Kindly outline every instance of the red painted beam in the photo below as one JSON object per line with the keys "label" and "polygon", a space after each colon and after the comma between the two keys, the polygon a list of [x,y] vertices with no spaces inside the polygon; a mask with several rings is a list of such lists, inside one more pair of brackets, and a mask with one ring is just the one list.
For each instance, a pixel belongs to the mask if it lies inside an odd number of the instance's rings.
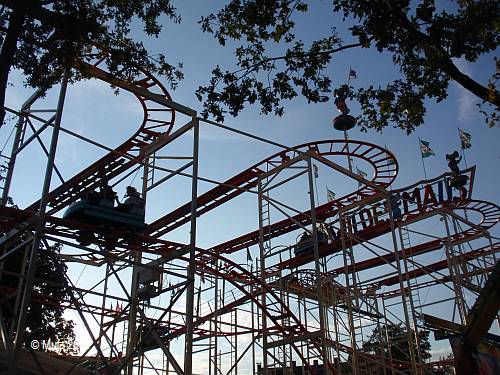
{"label": "red painted beam", "polygon": [[[219,206],[225,202],[245,192],[237,188],[244,184],[243,189],[248,189],[257,185],[257,177],[262,171],[256,168],[251,168],[229,179],[222,184],[197,197],[197,217]],[[191,209],[191,201],[178,208],[166,215],[155,221],[148,226],[147,233],[151,234],[158,237],[190,221]]]}

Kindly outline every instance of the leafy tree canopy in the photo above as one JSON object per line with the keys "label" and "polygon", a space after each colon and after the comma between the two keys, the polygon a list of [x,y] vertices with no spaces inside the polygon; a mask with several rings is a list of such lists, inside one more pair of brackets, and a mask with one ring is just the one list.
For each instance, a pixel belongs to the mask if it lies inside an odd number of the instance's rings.
{"label": "leafy tree canopy", "polygon": [[[393,360],[409,362],[411,357],[409,343],[407,339],[407,335],[405,329],[399,325],[383,325],[375,327],[369,340],[363,343],[363,349],[369,353],[381,355],[383,349],[383,353],[386,358],[392,358]],[[430,350],[431,346],[429,342],[429,331],[420,330],[418,335],[419,339],[420,353],[424,361],[431,358]],[[418,351],[415,352],[418,361],[419,360]],[[417,347],[414,339],[413,343],[415,348]]]}
{"label": "leafy tree canopy", "polygon": [[[69,344],[75,342],[74,325],[73,321],[64,319],[63,315],[64,309],[63,304],[69,301],[70,293],[68,282],[66,276],[67,267],[59,255],[61,245],[55,245],[47,249],[39,249],[32,300],[28,310],[26,325],[27,335],[25,340],[28,347],[30,342],[34,340],[39,342],[64,343],[69,345],[59,347],[61,354],[76,354],[73,346]],[[7,330],[11,329],[15,317],[17,317],[19,312],[15,310],[16,291],[19,287],[19,277],[23,269],[23,256],[9,256],[4,262],[2,271],[0,273],[0,289],[2,297],[0,307]],[[39,344],[42,350],[51,349]]]}
{"label": "leafy tree canopy", "polygon": [[[130,36],[132,23],[142,23],[144,32],[150,36],[158,36],[163,27],[158,21],[160,16],[165,15],[175,22],[179,22],[180,18],[169,0],[136,0],[132,1],[116,0],[23,0],[0,0],[0,104],[1,112],[0,125],[5,117],[3,110],[8,73],[11,68],[21,69],[26,78],[26,84],[30,86],[45,89],[59,81],[65,68],[74,64],[76,59],[96,51],[92,47],[97,47],[105,52],[103,56],[110,72],[120,78],[130,78],[137,75],[139,67],[165,76],[173,87],[183,77],[179,67],[168,64],[164,55],[149,56],[142,42],[134,41]],[[73,70],[71,80],[81,79],[85,72]]]}
{"label": "leafy tree canopy", "polygon": [[[335,54],[345,49],[374,47],[379,53],[389,54],[402,74],[382,87],[369,86],[355,90],[350,88],[349,97],[360,103],[361,111],[358,122],[362,129],[372,128],[379,131],[390,124],[410,133],[424,121],[425,110],[424,99],[433,99],[439,102],[447,97],[450,81],[454,81],[479,98],[484,105],[480,110],[486,115],[489,126],[493,126],[498,122],[500,62],[492,63],[492,77],[489,82],[477,82],[458,68],[454,59],[462,59],[473,64],[483,55],[495,50],[499,44],[498,0],[459,0],[446,2],[446,9],[438,9],[442,2],[431,0],[332,0],[332,10],[354,24],[349,30],[349,42],[345,41],[336,29],[307,45],[294,33],[297,13],[308,13],[310,1],[297,0],[233,0],[217,13],[202,17],[200,22],[203,30],[214,35],[222,46],[232,40],[242,44],[234,50],[238,69],[233,71],[215,68],[209,85],[198,89],[197,97],[204,102],[204,116],[213,115],[221,122],[227,113],[236,116],[247,103],[260,103],[262,113],[284,114],[283,102],[301,94],[310,102],[326,102],[332,89],[330,79],[325,72]],[[269,54],[273,43],[285,48],[285,52],[277,57]]]}
{"label": "leafy tree canopy", "polygon": [[[297,16],[308,12],[310,0],[230,0],[219,12],[203,17],[200,22],[203,31],[213,34],[222,46],[231,41],[241,44],[235,50],[237,69],[233,71],[217,66],[208,85],[197,89],[197,95],[204,105],[203,116],[211,115],[221,122],[226,114],[238,115],[247,104],[259,103],[262,113],[283,114],[286,101],[301,95],[311,102],[324,102],[330,100],[331,80],[326,71],[336,53],[353,48],[375,48],[379,53],[389,55],[402,74],[381,86],[372,85],[358,89],[348,88],[348,98],[358,101],[362,109],[357,123],[365,130],[371,128],[380,130],[389,125],[411,132],[424,121],[426,99],[441,101],[447,97],[450,81],[455,81],[482,101],[481,111],[491,127],[498,122],[500,61],[492,62],[492,75],[489,82],[477,82],[458,68],[455,58],[472,63],[496,49],[499,43],[498,1],[494,0],[450,0],[442,10],[443,3],[435,0],[332,0],[332,22],[343,17],[352,25],[347,32],[332,29],[322,37],[308,44],[295,34]],[[142,43],[131,38],[131,25],[141,24],[147,35],[158,36],[162,28],[158,18],[164,15],[174,22],[179,22],[180,18],[170,0],[142,0],[134,1],[112,0],[0,0],[0,124],[4,117],[3,107],[8,74],[12,66],[22,70],[29,86],[47,88],[59,80],[64,69],[80,57],[93,52],[93,45],[105,51],[104,58],[110,72],[120,78],[132,78],[138,73],[138,66],[166,77],[173,88],[182,78],[181,65],[170,65],[164,55],[149,56]],[[85,77],[85,72],[73,70],[72,81]],[[275,50],[282,50],[283,54],[271,55]]]}

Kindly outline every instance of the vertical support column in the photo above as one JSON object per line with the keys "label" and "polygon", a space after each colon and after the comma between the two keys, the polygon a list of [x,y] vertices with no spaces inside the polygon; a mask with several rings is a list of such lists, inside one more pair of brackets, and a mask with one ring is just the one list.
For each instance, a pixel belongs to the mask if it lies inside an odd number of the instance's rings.
{"label": "vertical support column", "polygon": [[314,190],[313,167],[310,155],[308,155],[307,161],[310,204],[311,214],[312,234],[312,238],[314,246],[315,270],[316,278],[316,283],[318,300],[319,318],[321,336],[321,340],[323,356],[323,374],[329,374],[329,360],[326,342],[326,333],[323,298],[320,263],[318,243],[316,215],[314,194]]}
{"label": "vertical support column", "polygon": [[[136,248],[132,256],[133,260],[130,299],[130,309],[128,323],[126,356],[130,361],[127,365],[125,374],[129,375],[133,375],[134,355],[131,354],[135,347],[137,339],[137,312],[138,306],[137,291],[139,286],[138,279],[139,266],[142,260],[141,248]],[[146,206],[147,199],[149,168],[150,155],[147,155],[144,159],[144,166],[142,184],[142,197]]]}
{"label": "vertical support column", "polygon": [[234,363],[230,364],[235,367],[234,368],[234,375],[238,375],[238,368],[237,364],[238,358],[238,350],[237,352],[238,344],[238,322],[237,313],[238,309],[235,309],[234,312],[235,316],[234,323]]}
{"label": "vertical support column", "polygon": [[186,375],[191,375],[192,373],[193,336],[194,290],[195,274],[196,267],[195,258],[196,236],[196,224],[198,171],[199,137],[199,121],[195,116],[192,119],[194,135],[193,140],[193,157],[192,180],[191,222],[189,263],[187,273],[186,304],[186,327],[185,346],[184,371]]}
{"label": "vertical support column", "polygon": [[[25,248],[23,252],[23,257],[22,264],[17,285],[17,289],[16,296],[14,304],[14,311],[19,311],[19,306],[22,301],[23,290],[23,286],[24,280],[22,276],[26,273],[27,260],[30,253],[31,246],[29,243]],[[13,325],[12,323],[9,332],[9,336],[12,337],[14,336],[15,326],[15,319]]]}
{"label": "vertical support column", "polygon": [[[386,359],[385,356],[384,344],[381,338],[380,312],[377,297],[375,294],[374,299],[375,310],[377,314],[377,327],[376,329],[378,333],[379,337],[378,336],[380,354],[378,355],[382,357],[383,365],[383,375],[387,375]],[[384,317],[385,315],[385,310],[384,312]],[[384,326],[387,327],[387,325]],[[383,301],[383,296],[382,299]]]}
{"label": "vertical support column", "polygon": [[[414,334],[414,338],[416,345],[416,353],[418,358],[418,362],[422,363],[423,357],[420,348],[420,342],[419,333],[415,311],[415,306],[413,296],[413,291],[412,286],[410,280],[410,276],[406,280],[406,285],[408,292],[408,298],[410,305],[411,319],[413,323]],[[403,260],[404,271],[406,275],[409,275],[408,260],[404,243],[401,226],[399,226],[398,229],[400,241]],[[417,291],[418,294],[418,288]]]}
{"label": "vertical support column", "polygon": [[[214,278],[214,315],[212,320],[210,323],[214,327],[212,331],[216,334],[210,338],[210,340],[214,339],[213,353],[210,345],[209,371],[209,375],[217,375],[219,371],[218,368],[218,335],[217,337],[218,329],[218,322],[219,316],[218,312],[219,306],[219,277],[217,272]],[[216,270],[219,271],[219,260],[216,258],[215,263]],[[211,367],[213,363],[213,368]]]}
{"label": "vertical support column", "polygon": [[[391,232],[393,243],[397,270],[402,301],[405,320],[407,338],[410,351],[411,361],[412,368],[413,374],[419,374],[417,364],[417,360],[415,350],[413,337],[408,310],[405,288],[402,275],[401,265],[401,261],[399,256],[399,252],[395,230],[396,230],[392,210],[388,210],[390,222]],[[393,198],[389,195],[388,200],[389,200],[388,207],[392,207],[389,205]],[[422,358],[419,359],[421,362]]]}
{"label": "vertical support column", "polygon": [[335,335],[335,351],[336,359],[335,363],[337,368],[337,372],[340,374],[342,373],[341,358],[339,345],[341,337],[340,337],[338,317],[337,303],[338,293],[338,288],[332,286],[332,308],[333,324]]}
{"label": "vertical support column", "polygon": [[26,279],[20,313],[18,319],[15,338],[13,351],[10,358],[8,374],[16,374],[17,370],[17,363],[19,356],[20,350],[24,340],[27,314],[31,299],[32,292],[37,264],[39,249],[45,225],[45,216],[47,204],[55,158],[65,98],[70,71],[66,69],[63,77],[59,94],[56,116],[52,134],[44,181],[41,196],[36,227]]}
{"label": "vertical support column", "polygon": [[347,130],[344,130],[344,137],[345,141],[348,164],[349,170],[351,172],[353,172],[352,162],[350,154],[349,145],[349,141],[348,137]]}
{"label": "vertical support column", "polygon": [[16,124],[16,131],[9,160],[7,169],[7,173],[5,179],[0,205],[3,206],[7,204],[8,196],[13,175],[17,156],[17,151],[20,144],[24,128],[24,119],[23,115],[31,106],[36,100],[42,96],[43,92],[42,90],[38,90],[32,94],[30,98],[23,104],[20,110],[21,114]]}
{"label": "vertical support column", "polygon": [[444,221],[447,235],[445,246],[445,249],[449,270],[455,293],[456,299],[456,304],[457,304],[461,322],[462,324],[466,324],[466,314],[467,316],[465,305],[461,284],[458,275],[456,275],[455,266],[455,260],[452,251],[453,247],[451,244],[451,235],[448,220],[446,214],[442,214],[442,221]]}
{"label": "vertical support column", "polygon": [[[255,305],[253,301],[252,300],[250,304],[251,310],[251,326],[252,334],[251,332],[252,338],[252,350],[251,348],[252,354],[252,375],[254,375],[256,371],[255,365],[256,366],[255,339],[255,310],[254,305]],[[248,291],[253,294],[253,287],[249,286],[250,290]],[[252,266],[254,264],[251,264],[250,272],[252,272],[253,271]]]}
{"label": "vertical support column", "polygon": [[126,358],[130,358],[130,361],[127,365],[126,375],[133,375],[133,368],[134,356],[131,354],[134,349],[136,341],[137,332],[137,324],[136,326],[137,316],[138,302],[137,297],[139,264],[141,263],[142,255],[140,251],[136,250],[132,256],[134,264],[133,263],[132,276],[130,298],[130,309],[128,323],[127,341],[126,354]]}
{"label": "vertical support column", "polygon": [[390,338],[389,337],[388,330],[388,326],[389,322],[387,318],[387,309],[385,303],[385,297],[382,295],[381,299],[384,316],[384,325],[385,329],[384,330],[385,336],[385,340],[387,343],[388,353],[389,359],[392,363],[393,358],[392,357],[392,342]]}
{"label": "vertical support column", "polygon": [[262,220],[263,211],[262,207],[263,201],[263,196],[262,181],[259,175],[258,184],[258,198],[259,232],[260,265],[261,291],[261,299],[262,311],[261,315],[262,331],[263,365],[263,375],[268,375],[267,350],[267,315],[265,311],[267,305],[266,302],[266,291],[264,286],[266,282],[265,273],[265,257],[266,257],[264,245],[264,230]]}
{"label": "vertical support column", "polygon": [[344,266],[344,274],[346,286],[345,289],[346,293],[345,297],[348,309],[348,319],[350,334],[350,341],[352,349],[352,370],[353,375],[358,375],[358,354],[356,348],[356,335],[354,323],[351,294],[351,289],[349,277],[349,270],[347,262],[347,253],[346,234],[347,232],[346,223],[349,218],[342,210],[339,210],[340,230],[341,243],[343,256]]}
{"label": "vertical support column", "polygon": [[[104,281],[103,292],[101,308],[100,325],[100,330],[97,342],[99,347],[101,347],[102,338],[105,333],[104,324],[104,311],[106,307],[106,301],[108,285],[109,273],[109,263],[106,263],[105,276]],[[110,348],[110,357],[111,359],[112,349],[112,345]],[[100,358],[97,359],[97,363],[99,366],[100,362]]]}

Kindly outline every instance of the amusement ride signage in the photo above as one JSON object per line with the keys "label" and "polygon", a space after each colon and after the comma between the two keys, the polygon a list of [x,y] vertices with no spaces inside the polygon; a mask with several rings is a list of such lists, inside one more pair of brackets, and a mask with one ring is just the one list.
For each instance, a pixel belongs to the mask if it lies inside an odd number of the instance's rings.
{"label": "amusement ride signage", "polygon": [[[423,182],[421,188],[417,185],[413,185],[404,189],[392,191],[393,197],[390,205],[387,200],[385,204],[378,203],[374,204],[369,207],[365,206],[358,211],[348,216],[346,223],[351,232],[356,233],[362,230],[366,230],[380,223],[389,223],[388,207],[390,207],[394,220],[406,220],[408,217],[424,213],[438,207],[448,205],[453,202],[461,201],[463,199],[459,196],[453,196],[453,190],[450,184],[450,179],[446,174],[433,180]],[[470,197],[472,192],[474,169],[470,168],[467,172],[470,172],[468,195]],[[335,237],[339,237],[339,233],[336,233]]]}

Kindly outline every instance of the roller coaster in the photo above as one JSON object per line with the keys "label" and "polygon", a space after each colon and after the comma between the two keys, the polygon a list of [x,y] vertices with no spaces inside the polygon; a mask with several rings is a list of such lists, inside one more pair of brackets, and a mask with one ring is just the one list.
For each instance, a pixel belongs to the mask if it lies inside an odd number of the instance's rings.
{"label": "roller coaster", "polygon": [[[428,362],[421,353],[419,332],[432,329],[437,339],[448,339],[462,335],[474,313],[473,305],[479,295],[487,301],[492,296],[483,292],[489,276],[495,274],[496,255],[500,248],[489,231],[500,220],[500,208],[494,203],[473,199],[475,166],[460,172],[467,177],[465,196],[451,187],[452,173],[393,190],[399,167],[396,157],[384,147],[350,138],[323,140],[290,147],[198,117],[197,112],[174,101],[160,81],[145,71],[131,83],[111,76],[103,66],[103,56],[96,52],[80,62],[93,77],[133,94],[143,109],[143,119],[136,133],[114,149],[63,128],[61,121],[68,80],[62,80],[57,109],[49,114],[31,109],[44,99],[41,92],[35,92],[19,110],[6,108],[17,117],[12,144],[2,188],[0,261],[21,256],[31,261],[17,276],[19,288],[2,288],[0,308],[15,301],[16,319],[10,330],[1,324],[0,367],[11,373],[34,374],[170,374],[432,374],[453,359]],[[37,252],[55,243],[63,245],[60,257],[68,264],[93,269],[93,287],[69,279],[71,297],[64,307],[77,315],[84,334],[77,336],[81,351],[70,356],[24,347],[26,318],[30,303],[52,303],[34,289]],[[222,182],[199,175],[200,130],[202,126],[221,129],[279,149],[276,153]],[[142,173],[140,196],[147,215],[149,206],[162,210],[162,203],[149,197],[152,190],[171,184],[177,176],[188,181],[191,200],[147,223],[142,216],[101,207],[97,198],[107,188],[121,186],[135,173]],[[200,217],[222,206],[231,206],[239,197],[249,195],[258,199],[257,225],[241,235],[206,248],[198,246],[197,233]],[[9,199],[17,162],[24,149],[52,128],[44,184],[38,200],[23,208],[12,205]],[[107,152],[104,156],[65,181],[54,163],[59,133],[65,132]],[[338,198],[321,204],[315,194],[315,168],[320,165],[323,173],[358,187]],[[161,152],[181,140],[190,146],[171,158],[183,164],[174,170],[161,165]],[[370,178],[354,173],[350,164],[357,162],[371,166]],[[172,232],[184,229],[186,241],[170,241]],[[440,229],[434,234],[423,232],[422,226],[431,223]],[[281,192],[292,186],[301,186],[301,192],[285,195]],[[213,188],[199,194],[199,182],[212,184]],[[401,327],[401,336],[389,336],[389,327]],[[373,346],[367,344],[375,332],[384,332]],[[405,342],[409,350],[396,356],[393,348],[399,348]],[[54,174],[62,179],[58,187],[51,189]]]}

